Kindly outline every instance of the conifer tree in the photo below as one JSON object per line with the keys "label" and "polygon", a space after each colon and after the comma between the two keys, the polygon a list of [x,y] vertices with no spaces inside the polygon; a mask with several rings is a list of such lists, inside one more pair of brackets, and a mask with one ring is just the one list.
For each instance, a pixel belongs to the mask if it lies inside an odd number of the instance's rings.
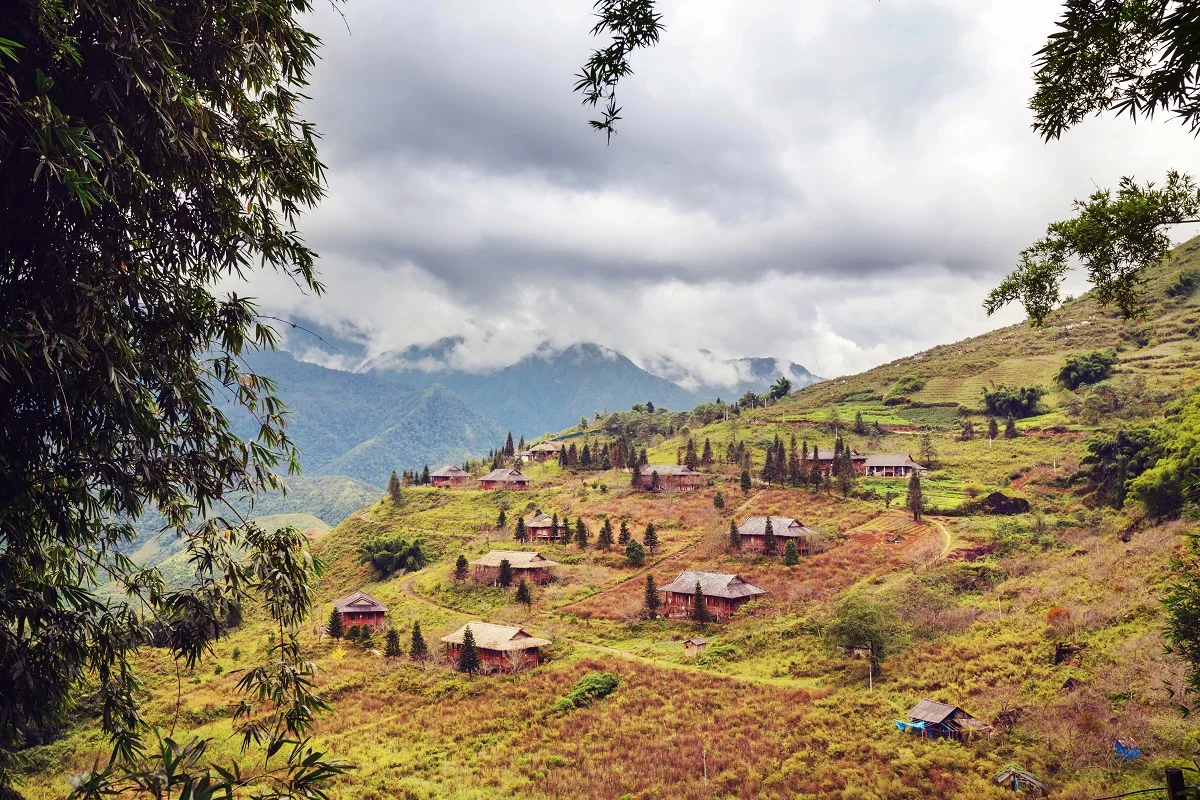
{"label": "conifer tree", "polygon": [[533,601],[531,589],[528,583],[525,579],[520,579],[515,596],[515,601],[530,607]]}
{"label": "conifer tree", "polygon": [[497,528],[502,529],[506,527],[507,521],[506,513],[505,509],[501,508],[498,515],[497,522]]}
{"label": "conifer tree", "polygon": [[389,629],[386,634],[384,654],[387,657],[399,657],[402,653],[400,648],[398,632],[394,629]]}
{"label": "conifer tree", "polygon": [[601,469],[605,471],[612,470],[614,467],[609,455],[607,453],[603,455],[601,463]]}
{"label": "conifer tree", "polygon": [[690,469],[695,470],[699,465],[699,456],[698,456],[695,442],[693,438],[689,437],[687,443],[684,459],[684,464]]}
{"label": "conifer tree", "polygon": [[393,470],[389,478],[387,490],[392,503],[398,505],[401,501],[401,488],[400,481],[395,470]]}
{"label": "conifer tree", "polygon": [[731,465],[737,462],[737,452],[733,441],[730,441],[727,445],[725,457],[725,463]]}
{"label": "conifer tree", "polygon": [[772,520],[768,515],[766,521],[764,531],[764,551],[769,555],[774,555],[776,550],[777,542],[777,538],[774,532]]}
{"label": "conifer tree", "polygon": [[350,625],[348,629],[346,630],[344,638],[349,641],[356,641],[359,639],[361,630],[358,625]]}
{"label": "conifer tree", "polygon": [[914,521],[921,522],[924,504],[922,487],[919,472],[913,469],[908,482],[906,505],[907,509],[913,514]]}
{"label": "conifer tree", "polygon": [[327,628],[328,635],[335,639],[341,639],[345,633],[344,622],[341,613],[335,608],[331,613]]}
{"label": "conifer tree", "polygon": [[626,547],[625,551],[627,562],[632,566],[639,566],[643,563],[645,556],[645,550],[636,540],[630,539]]}
{"label": "conifer tree", "polygon": [[474,634],[468,624],[465,631],[462,644],[460,648],[458,662],[458,670],[463,673],[472,674],[480,670],[480,661]]}
{"label": "conifer tree", "polygon": [[741,535],[735,520],[730,520],[729,537],[729,545],[732,550],[739,551],[741,547]]}
{"label": "conifer tree", "polygon": [[579,457],[578,450],[574,442],[569,445],[568,452],[568,456],[567,458],[569,466],[577,466],[579,463]]}
{"label": "conifer tree", "polygon": [[657,470],[654,470],[651,475],[650,490],[652,492],[659,492],[661,489],[661,483],[659,474]]}
{"label": "conifer tree", "polygon": [[988,424],[988,436],[989,440],[993,440],[997,438],[999,434],[999,430],[997,422],[994,417],[989,417]]}
{"label": "conifer tree", "polygon": [[428,649],[422,634],[419,620],[415,620],[413,624],[410,651],[410,657],[416,660],[422,659],[428,654]]}
{"label": "conifer tree", "polygon": [[550,530],[550,536],[551,540],[557,540],[560,534],[559,521],[557,511],[552,516],[552,522]]}
{"label": "conifer tree", "polygon": [[421,476],[421,485],[430,485],[430,471],[428,465],[426,464],[423,469]]}
{"label": "conifer tree", "polygon": [[698,579],[696,582],[691,612],[691,616],[693,620],[700,623],[704,623],[710,621],[705,602],[705,598],[700,581]]}
{"label": "conifer tree", "polygon": [[591,467],[592,461],[592,457],[589,444],[585,442],[579,456],[580,460],[580,465],[585,468]]}
{"label": "conifer tree", "polygon": [[468,576],[469,563],[465,555],[461,554],[457,558],[455,565],[454,576],[455,580],[461,581],[465,580]]}
{"label": "conifer tree", "polygon": [[528,535],[528,531],[523,518],[518,516],[514,534],[516,541],[523,543],[527,541]]}
{"label": "conifer tree", "polygon": [[645,610],[650,619],[656,619],[661,600],[652,574],[647,573],[644,591],[644,604]]}
{"label": "conifer tree", "polygon": [[929,467],[931,469],[936,468],[938,454],[929,431],[925,431],[920,440],[918,456],[923,466]]}
{"label": "conifer tree", "polygon": [[586,549],[589,541],[589,534],[582,517],[578,517],[576,522],[575,531],[575,543],[582,549]]}
{"label": "conifer tree", "polygon": [[513,437],[511,432],[509,430],[503,451],[504,456],[511,457],[515,454],[515,449]]}
{"label": "conifer tree", "polygon": [[631,486],[635,489],[639,487],[641,475],[641,464],[637,461],[635,461],[632,466],[631,479]]}
{"label": "conifer tree", "polygon": [[648,523],[645,530],[643,541],[643,546],[649,550],[654,553],[659,544],[657,533],[653,523]]}
{"label": "conifer tree", "polygon": [[524,438],[522,434],[519,440],[517,447],[518,450],[523,451],[526,449],[526,443]]}
{"label": "conifer tree", "polygon": [[639,454],[639,464],[645,465],[649,463],[648,461],[647,450],[644,448],[642,448]]}
{"label": "conifer tree", "polygon": [[628,544],[630,540],[630,532],[628,526],[627,520],[622,519],[620,526],[618,540],[619,545],[624,546]]}
{"label": "conifer tree", "polygon": [[358,639],[359,646],[364,649],[370,649],[373,644],[373,630],[369,625],[365,625],[360,628]]}
{"label": "conifer tree", "polygon": [[837,482],[838,488],[844,497],[849,496],[853,488],[855,477],[852,458],[848,448],[843,450],[840,457],[842,462],[837,478]]}
{"label": "conifer tree", "polygon": [[740,478],[740,488],[745,493],[751,489],[752,483],[748,469],[743,469]]}
{"label": "conifer tree", "polygon": [[796,566],[799,562],[799,553],[794,541],[789,539],[785,548],[783,556],[783,563],[787,566]]}
{"label": "conifer tree", "polygon": [[602,525],[597,541],[597,547],[606,550],[612,547],[613,541],[613,533],[611,520],[606,517]]}
{"label": "conifer tree", "polygon": [[705,466],[711,466],[713,462],[714,458],[710,439],[706,437],[704,443],[701,458],[701,464]]}
{"label": "conifer tree", "polygon": [[722,510],[725,508],[725,501],[722,493],[719,489],[714,495],[713,500],[713,505],[715,509]]}
{"label": "conifer tree", "polygon": [[810,477],[809,460],[807,441],[805,438],[802,443],[800,452],[801,452],[799,467],[799,476],[798,485],[807,485]]}
{"label": "conifer tree", "polygon": [[1014,416],[1009,415],[1006,421],[1006,425],[1004,435],[1006,439],[1013,439],[1018,438],[1019,434],[1018,430],[1016,426]]}
{"label": "conifer tree", "polygon": [[503,588],[507,588],[512,585],[513,575],[511,564],[508,559],[502,559],[499,566],[497,581],[498,585]]}
{"label": "conifer tree", "polygon": [[854,426],[854,430],[858,435],[866,435],[866,428],[861,411],[856,411]]}
{"label": "conifer tree", "polygon": [[559,463],[560,467],[565,468],[569,466],[569,460],[568,453],[567,449],[564,447],[559,450]]}

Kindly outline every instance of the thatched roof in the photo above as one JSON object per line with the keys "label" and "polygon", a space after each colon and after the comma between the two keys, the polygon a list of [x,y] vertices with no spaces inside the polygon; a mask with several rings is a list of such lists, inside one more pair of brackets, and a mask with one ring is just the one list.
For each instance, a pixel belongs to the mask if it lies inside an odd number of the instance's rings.
{"label": "thatched roof", "polygon": [[342,612],[370,612],[375,611],[386,612],[389,608],[377,599],[361,591],[357,591],[334,602],[335,608]]}
{"label": "thatched roof", "polygon": [[522,474],[518,469],[512,468],[500,468],[492,471],[479,480],[484,481],[511,482],[524,483],[530,482],[530,479]]}
{"label": "thatched roof", "polygon": [[703,474],[684,465],[670,465],[648,464],[640,466],[640,474],[643,476],[649,476],[656,471],[660,477],[673,476],[700,476]]}
{"label": "thatched roof", "polygon": [[[805,526],[793,518],[775,517],[770,517],[773,533],[779,538],[798,538],[811,535],[820,535],[818,531]],[[743,536],[765,536],[766,521],[768,517],[753,516],[747,518],[738,529],[739,534]]]}
{"label": "thatched roof", "polygon": [[549,528],[553,526],[554,520],[552,516],[544,513],[540,513],[525,522],[526,528]]}
{"label": "thatched roof", "polygon": [[766,594],[766,591],[745,581],[735,574],[714,573],[690,571],[684,571],[671,583],[659,588],[659,592],[694,594],[698,581],[704,596],[736,599]]}
{"label": "thatched roof", "polygon": [[460,467],[453,465],[446,465],[435,471],[430,473],[431,477],[465,477],[470,474]]}
{"label": "thatched roof", "polygon": [[874,467],[878,468],[895,467],[910,467],[922,470],[926,468],[913,460],[910,455],[904,454],[874,454],[867,457],[865,465],[868,469]]}
{"label": "thatched roof", "polygon": [[543,452],[550,453],[557,453],[567,446],[565,442],[555,441],[544,441],[527,449],[529,453],[539,453]]}
{"label": "thatched roof", "polygon": [[502,560],[507,560],[514,570],[559,566],[558,563],[545,558],[535,551],[516,551],[494,550],[477,560],[471,562],[472,566],[493,567],[499,567]]}
{"label": "thatched roof", "polygon": [[[818,460],[827,461],[831,461],[835,458],[835,453],[834,449],[817,448],[817,456]],[[861,455],[856,449],[851,448],[850,452],[852,461],[864,460],[868,457]]]}
{"label": "thatched roof", "polygon": [[461,645],[467,628],[471,629],[477,648],[496,651],[516,651],[551,645],[550,641],[532,636],[519,627],[497,625],[480,622],[469,622],[454,632],[442,638],[444,644]]}

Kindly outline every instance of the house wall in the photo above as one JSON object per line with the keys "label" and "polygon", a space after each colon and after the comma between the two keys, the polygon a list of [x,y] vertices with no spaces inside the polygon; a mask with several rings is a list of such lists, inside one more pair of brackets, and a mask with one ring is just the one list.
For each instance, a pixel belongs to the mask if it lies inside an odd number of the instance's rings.
{"label": "house wall", "polygon": [[[690,491],[700,489],[701,476],[689,476],[659,475],[659,482],[660,491]],[[646,491],[650,489],[653,479],[653,474],[650,470],[639,475],[637,488]]]}
{"label": "house wall", "polygon": [[[522,568],[514,566],[512,570],[514,584],[523,579],[539,585],[550,582],[552,575],[549,567],[534,567]],[[492,585],[499,580],[499,567],[475,566],[473,572],[473,578],[477,584]]]}
{"label": "house wall", "polygon": [[469,480],[469,476],[436,476],[431,478],[431,484],[435,486],[461,486],[466,484]]}
{"label": "house wall", "polygon": [[356,625],[360,627],[368,626],[377,631],[384,626],[385,620],[385,612],[369,612],[339,611],[344,627],[348,629],[351,625]]}
{"label": "house wall", "polygon": [[529,486],[528,482],[516,482],[487,480],[489,481],[481,481],[481,488],[487,490],[525,490]]}
{"label": "house wall", "polygon": [[[810,550],[807,536],[785,538],[777,535],[774,555],[781,556],[785,550],[788,541],[794,541],[800,555],[808,555]],[[741,535],[740,540],[740,550],[744,553],[765,553],[765,536],[751,535]]]}
{"label": "house wall", "polygon": [[[478,652],[481,665],[481,672],[501,672],[521,670],[535,666],[540,662],[540,648],[530,648],[514,652],[510,655],[509,651],[501,651],[478,648]],[[452,664],[457,663],[462,645],[444,644],[445,660]]]}
{"label": "house wall", "polygon": [[[688,593],[664,592],[663,615],[672,618],[690,618],[694,593]],[[724,622],[749,598],[733,599],[706,596],[705,600],[707,612],[715,621]]]}

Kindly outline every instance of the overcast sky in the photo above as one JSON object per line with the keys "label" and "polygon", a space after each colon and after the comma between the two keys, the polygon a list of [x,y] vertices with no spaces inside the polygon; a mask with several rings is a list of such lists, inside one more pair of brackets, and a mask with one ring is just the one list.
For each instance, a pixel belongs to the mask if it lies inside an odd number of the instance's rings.
{"label": "overcast sky", "polygon": [[624,118],[610,146],[586,125],[591,114],[572,92],[573,77],[592,49],[590,0],[348,0],[342,19],[322,3],[313,23],[325,42],[310,92],[309,115],[323,132],[322,156],[329,168],[329,197],[302,224],[330,293],[313,303],[278,280],[259,279],[254,288],[264,305],[329,324],[353,323],[368,334],[374,353],[461,335],[453,366],[477,369],[506,365],[542,343],[599,342],[649,366],[666,357],[710,378],[719,378],[699,353],[789,358],[826,377],[846,374],[1021,319],[1019,310],[988,319],[980,302],[1049,221],[1069,215],[1071,201],[1126,174],[1161,179],[1167,168],[1188,168],[1198,145],[1178,124],[1095,120],[1045,145],[1030,130],[1033,55],[1050,31],[1059,4],[1043,1],[931,0],[659,0],[667,29],[658,48],[633,55],[635,73],[618,90]]}

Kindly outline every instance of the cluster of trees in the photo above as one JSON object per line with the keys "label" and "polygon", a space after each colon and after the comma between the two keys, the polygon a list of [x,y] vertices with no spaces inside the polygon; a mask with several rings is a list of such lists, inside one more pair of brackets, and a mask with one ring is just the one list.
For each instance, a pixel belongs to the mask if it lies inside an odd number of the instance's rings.
{"label": "cluster of trees", "polygon": [[796,437],[792,435],[787,447],[777,433],[767,451],[761,477],[764,483],[830,491],[835,487],[846,496],[853,491],[857,477],[852,460],[851,449],[839,433],[835,439],[832,459],[828,472],[822,470],[818,445],[814,444],[810,452],[807,440],[803,440],[798,447]]}
{"label": "cluster of trees", "polygon": [[[372,627],[352,625],[346,628],[340,613],[335,609],[331,614],[326,629],[327,634],[333,639],[344,639],[355,643],[364,649],[370,649],[374,644]],[[422,660],[428,656],[428,648],[422,633],[419,620],[414,620],[408,651],[409,656],[415,660]],[[399,632],[395,629],[390,627],[385,634],[384,655],[388,657],[398,657],[404,654],[400,646]]]}
{"label": "cluster of trees", "polygon": [[631,444],[626,441],[619,439],[597,442],[588,439],[583,443],[582,448],[577,447],[576,443],[572,442],[561,450],[559,456],[559,465],[565,468],[571,468],[600,470],[623,469],[636,454]]}
{"label": "cluster of trees", "polygon": [[[588,548],[591,542],[591,531],[582,517],[578,517],[573,526],[569,517],[565,516],[560,520],[556,511],[552,516],[550,533],[551,541],[567,544],[573,543],[582,549]],[[622,519],[619,524],[619,531],[614,533],[613,518],[605,516],[600,521],[600,526],[595,541],[595,548],[609,550],[615,544],[626,547],[631,540],[627,519]],[[523,518],[519,517],[514,529],[514,537],[518,542],[525,543],[529,538],[529,533]],[[658,545],[656,530],[653,523],[647,523],[644,539],[647,547],[654,548]]]}
{"label": "cluster of trees", "polygon": [[1073,391],[1084,385],[1095,384],[1110,377],[1116,358],[1115,351],[1094,351],[1086,354],[1073,354],[1066,358],[1056,377],[1056,382],[1066,389]]}
{"label": "cluster of trees", "polygon": [[984,407],[987,414],[1002,417],[1012,417],[1016,419],[1035,415],[1038,411],[1038,404],[1047,391],[1041,386],[1012,388],[1002,385],[995,385],[990,388],[984,386],[982,393]]}
{"label": "cluster of trees", "polygon": [[359,558],[362,563],[370,563],[380,579],[389,577],[399,570],[410,572],[416,571],[424,567],[428,560],[423,548],[423,541],[419,536],[410,541],[402,534],[388,534],[365,539],[358,549]]}
{"label": "cluster of trees", "polygon": [[[504,444],[499,448],[489,451],[487,458],[491,469],[499,469],[514,462],[516,451],[525,449],[525,441],[523,435],[516,444],[510,430]],[[463,468],[470,471],[466,464]]]}
{"label": "cluster of trees", "polygon": [[702,466],[711,466],[714,462],[713,450],[710,439],[705,438],[702,449],[698,448],[695,439],[689,436],[685,447],[677,451],[677,464],[685,465],[689,468],[695,470]]}

